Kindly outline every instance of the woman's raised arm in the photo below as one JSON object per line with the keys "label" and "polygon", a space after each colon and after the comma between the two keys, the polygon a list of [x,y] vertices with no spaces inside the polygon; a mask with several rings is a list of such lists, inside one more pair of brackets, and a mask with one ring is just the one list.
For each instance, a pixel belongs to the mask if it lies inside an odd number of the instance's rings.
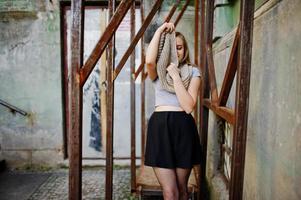
{"label": "woman's raised arm", "polygon": [[156,67],[156,62],[158,51],[159,43],[161,34],[165,31],[167,32],[171,32],[175,30],[174,25],[173,23],[165,23],[159,27],[156,31],[147,49],[146,56],[146,60],[145,60],[148,73],[148,77],[149,76],[151,80],[155,80],[157,76]]}

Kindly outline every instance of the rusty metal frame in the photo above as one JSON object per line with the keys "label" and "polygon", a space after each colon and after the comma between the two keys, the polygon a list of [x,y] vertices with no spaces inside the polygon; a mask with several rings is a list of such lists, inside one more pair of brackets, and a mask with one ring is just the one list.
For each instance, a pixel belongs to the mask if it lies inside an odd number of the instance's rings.
{"label": "rusty metal frame", "polygon": [[[206,31],[206,35],[201,34],[201,66],[204,76],[201,93],[202,101],[200,122],[202,143],[207,143],[208,115],[208,107],[228,121],[235,116],[233,146],[233,153],[231,170],[232,174],[230,182],[230,199],[242,199],[244,164],[246,137],[247,130],[248,104],[251,60],[253,20],[254,8],[254,0],[249,1],[243,0],[241,4],[240,27],[239,29],[241,34],[237,34],[239,38],[239,50],[232,50],[230,62],[223,84],[222,94],[219,99],[216,84],[212,48],[213,15],[214,9],[214,1],[210,0],[206,0],[206,17],[202,13],[201,22],[201,29]],[[84,17],[83,0],[76,0],[71,3],[73,22],[72,20],[71,63],[72,67],[71,74],[71,104],[70,108],[72,112],[70,119],[70,124],[71,128],[69,134],[70,154],[69,189],[69,199],[81,199],[81,140],[82,126],[81,122],[82,114],[82,86],[106,47],[127,11],[133,4],[134,0],[123,0],[111,20],[105,32],[98,42],[92,53],[85,64],[83,66],[83,35],[84,25],[83,21]],[[108,136],[107,152],[106,199],[112,199],[112,166],[113,160],[112,155],[113,145],[113,114],[114,86],[113,69],[111,64],[108,71],[108,122]],[[233,81],[236,56],[238,56],[236,99],[235,108],[235,113],[223,106],[227,102],[229,88]],[[131,72],[131,81],[135,81],[135,79],[144,68],[141,67],[140,71],[136,73],[132,68]],[[181,18],[187,6],[184,6],[177,18],[175,25]],[[205,166],[202,166],[201,172],[201,181],[204,181],[204,172]],[[206,156],[207,144],[202,149],[202,154]],[[202,0],[201,9],[204,12],[205,0]],[[146,73],[142,73],[142,82],[145,82]],[[211,91],[211,102],[209,99],[209,91]],[[136,46],[135,42],[133,40],[132,45]],[[110,6],[114,2],[110,0]],[[208,73],[210,79],[206,79]],[[118,74],[114,74],[115,79]],[[206,162],[206,157],[202,159]],[[238,42],[236,38],[234,41]]]}
{"label": "rusty metal frame", "polygon": [[236,95],[235,102],[235,122],[233,142],[233,153],[231,169],[230,191],[229,200],[242,199],[243,195],[244,171],[245,158],[246,144],[247,133],[248,111],[250,80],[251,67],[252,49],[253,31],[254,9],[254,0],[241,0],[240,29],[241,33],[238,54],[239,56],[237,70]]}
{"label": "rusty metal frame", "polygon": [[[67,54],[68,50],[67,46],[67,35],[66,12],[71,9],[71,0],[62,0],[59,2],[60,8],[60,27],[61,33],[60,31],[61,51],[61,61],[62,81],[63,111],[63,125],[64,129],[63,138],[63,149],[64,159],[68,159],[68,131],[70,126],[69,124],[70,112],[69,108],[68,81],[68,61]],[[83,3],[85,7],[85,10],[89,9],[102,8],[108,8],[108,2],[106,1],[96,0],[98,1],[84,1]],[[140,1],[136,1],[136,6],[140,6]],[[117,5],[120,3],[118,0]]]}
{"label": "rusty metal frame", "polygon": [[[207,143],[208,121],[208,117],[209,109],[230,123],[234,125],[234,129],[232,159],[229,192],[231,200],[242,199],[243,191],[244,164],[245,158],[246,141],[247,131],[248,107],[250,80],[250,74],[252,50],[252,37],[253,27],[254,5],[254,0],[249,1],[245,0],[241,1],[241,8],[240,20],[234,40],[230,56],[222,86],[220,97],[218,97],[218,93],[216,85],[212,47],[213,20],[214,14],[214,1],[210,0],[202,0],[201,7],[203,13],[205,11],[204,7],[206,3],[206,15],[202,14],[201,21],[202,30],[205,30],[206,36],[201,36],[201,58],[201,68],[203,71],[204,77],[201,94],[202,104],[200,121],[201,129],[203,163],[201,167],[201,179],[205,181]],[[225,107],[227,102],[236,71],[237,71],[237,80],[236,89],[235,110]],[[201,186],[202,195],[205,195],[205,190],[203,186]],[[209,94],[211,94],[211,101],[209,98]]]}
{"label": "rusty metal frame", "polygon": [[95,65],[101,56],[107,45],[110,40],[124,17],[132,4],[134,0],[122,0],[114,14],[111,19],[110,22],[106,28],[106,31],[103,33],[89,57],[82,68],[80,72],[81,75],[80,78],[81,85],[84,85],[85,82],[92,71]]}

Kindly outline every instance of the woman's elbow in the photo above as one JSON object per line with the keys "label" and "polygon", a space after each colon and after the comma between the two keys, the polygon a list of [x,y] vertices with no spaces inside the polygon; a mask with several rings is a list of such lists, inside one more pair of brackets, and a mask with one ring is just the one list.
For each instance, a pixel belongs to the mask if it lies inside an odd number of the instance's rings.
{"label": "woman's elbow", "polygon": [[145,63],[148,69],[154,69],[156,65],[154,62],[149,61],[145,60],[147,61]]}
{"label": "woman's elbow", "polygon": [[185,106],[184,111],[188,114],[192,113],[195,107],[195,103],[193,102],[192,104]]}
{"label": "woman's elbow", "polygon": [[194,106],[186,106],[188,107],[184,108],[184,111],[188,114],[192,113],[194,109]]}
{"label": "woman's elbow", "polygon": [[185,111],[187,114],[191,114],[193,112],[194,108],[186,108]]}

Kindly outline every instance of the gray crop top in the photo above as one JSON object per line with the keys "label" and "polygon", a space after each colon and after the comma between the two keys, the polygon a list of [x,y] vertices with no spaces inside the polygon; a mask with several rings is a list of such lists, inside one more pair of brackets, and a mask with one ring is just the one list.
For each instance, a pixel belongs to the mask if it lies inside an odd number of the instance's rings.
{"label": "gray crop top", "polygon": [[[159,106],[164,105],[180,107],[180,106],[179,102],[175,93],[171,93],[163,89],[162,88],[161,84],[158,78],[152,83],[154,83],[155,93],[155,106]],[[196,77],[201,76],[199,69],[197,67],[193,67],[192,70],[192,77]]]}

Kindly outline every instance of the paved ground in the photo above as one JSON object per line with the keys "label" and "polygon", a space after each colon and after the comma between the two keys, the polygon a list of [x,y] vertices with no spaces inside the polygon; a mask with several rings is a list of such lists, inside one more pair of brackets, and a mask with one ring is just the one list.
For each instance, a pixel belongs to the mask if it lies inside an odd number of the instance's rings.
{"label": "paved ground", "polygon": [[[35,200],[61,200],[68,199],[68,169],[59,169],[59,170],[43,172],[35,172],[21,171],[5,172],[0,174],[0,200],[20,200],[24,199]],[[95,200],[104,199],[105,187],[105,168],[93,168],[91,169],[84,169],[82,178],[83,196],[82,200]],[[121,200],[136,199],[130,195],[130,168],[121,168],[119,169],[114,169],[113,184],[113,199]]]}

